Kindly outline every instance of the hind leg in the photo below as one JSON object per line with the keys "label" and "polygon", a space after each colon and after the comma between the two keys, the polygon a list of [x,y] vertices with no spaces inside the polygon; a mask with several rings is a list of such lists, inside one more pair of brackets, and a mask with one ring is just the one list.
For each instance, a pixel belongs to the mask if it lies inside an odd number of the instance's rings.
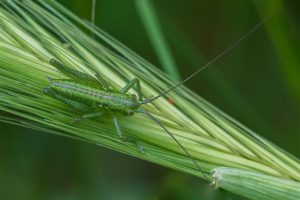
{"label": "hind leg", "polygon": [[48,87],[47,87],[42,91],[49,96],[66,104],[73,108],[75,110],[83,113],[87,113],[78,118],[74,118],[71,122],[79,122],[84,119],[88,119],[97,117],[102,115],[104,113],[102,112],[96,112],[89,106],[79,102],[72,100],[66,98],[58,94],[52,90]]}
{"label": "hind leg", "polygon": [[96,76],[96,78],[92,76],[74,69],[70,68],[66,66],[60,62],[52,58],[50,61],[50,64],[56,68],[58,70],[64,74],[72,79],[76,79],[81,81],[85,83],[91,84],[96,87],[101,89],[106,90],[110,87],[109,86],[105,80],[98,74],[94,75]]}
{"label": "hind leg", "polygon": [[74,69],[68,67],[63,64],[55,59],[51,58],[49,62],[53,66],[58,70],[67,76],[73,79],[78,79],[82,81],[91,82],[95,84],[99,84],[99,83],[96,78],[87,74]]}
{"label": "hind leg", "polygon": [[110,85],[109,84],[100,74],[101,73],[96,73],[95,75],[97,79],[101,84],[104,90],[109,90],[110,89]]}
{"label": "hind leg", "polygon": [[89,112],[93,109],[91,107],[85,104],[72,100],[66,98],[58,94],[51,89],[52,88],[47,87],[43,89],[43,93],[47,95],[52,97],[53,98],[66,104],[73,108],[74,110],[82,112]]}

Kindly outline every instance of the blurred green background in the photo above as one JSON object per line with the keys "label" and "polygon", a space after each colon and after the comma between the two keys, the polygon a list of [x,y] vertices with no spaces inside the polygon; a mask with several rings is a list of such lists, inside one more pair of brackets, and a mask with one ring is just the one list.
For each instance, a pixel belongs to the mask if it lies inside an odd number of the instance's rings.
{"label": "blurred green background", "polygon": [[[250,128],[294,155],[300,158],[300,55],[300,44],[298,36],[300,32],[299,15],[300,2],[296,1],[212,0],[163,0],[152,0],[156,12],[163,32],[166,37],[182,78],[188,76],[200,65],[204,64],[231,44],[261,19],[260,15],[267,15],[267,9],[263,3],[272,9],[277,10],[265,26],[257,31],[238,47],[215,64],[190,81],[186,85],[213,104]],[[95,145],[4,124],[0,124],[1,129],[0,140],[0,199],[118,199],[201,199],[205,200],[226,199],[243,199],[225,191],[215,190],[199,179],[147,162],[111,151]],[[161,66],[133,0],[98,0],[96,10],[96,24],[158,67]],[[91,14],[91,0],[61,0],[60,2],[82,18],[89,19]]]}

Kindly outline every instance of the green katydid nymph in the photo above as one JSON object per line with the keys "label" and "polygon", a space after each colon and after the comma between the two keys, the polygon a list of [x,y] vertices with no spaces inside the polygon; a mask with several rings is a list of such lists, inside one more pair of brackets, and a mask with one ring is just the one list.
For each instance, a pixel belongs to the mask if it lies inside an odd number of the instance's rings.
{"label": "green katydid nymph", "polygon": [[[89,75],[65,66],[55,59],[51,59],[50,64],[71,79],[53,79],[49,78],[50,84],[42,91],[46,94],[70,106],[75,110],[84,113],[81,117],[73,119],[73,122],[78,122],[84,119],[99,117],[107,112],[120,113],[127,116],[131,116],[137,113],[143,113],[153,120],[169,134],[173,139],[182,149],[193,162],[200,171],[201,169],[197,163],[179,141],[166,128],[162,123],[151,114],[142,108],[140,106],[150,102],[157,98],[152,98],[143,100],[140,83],[140,81],[135,78],[119,91],[112,90],[109,84],[104,80],[100,74],[96,74],[95,77]],[[123,138],[121,129],[116,115],[114,115],[113,120],[117,133],[121,139]],[[127,94],[128,90],[135,86],[138,96],[134,94]]]}
{"label": "green katydid nymph", "polygon": [[[153,120],[169,134],[174,140],[183,150],[199,169],[201,169],[189,153],[177,139],[166,128],[162,123],[151,114],[142,108],[141,105],[149,103],[158,97],[143,100],[140,83],[140,81],[135,78],[119,91],[112,90],[109,84],[104,80],[100,74],[96,74],[95,77],[89,75],[65,66],[55,59],[51,59],[50,64],[71,79],[53,79],[49,78],[50,84],[42,91],[46,94],[70,106],[74,109],[84,114],[80,117],[73,120],[73,122],[78,122],[84,119],[86,119],[98,117],[108,112],[116,113],[120,113],[127,116],[131,116],[137,113],[143,113]],[[116,115],[114,115],[113,120],[117,133],[121,139],[123,138],[121,129]],[[134,94],[127,94],[128,90],[135,86],[138,96]]]}
{"label": "green katydid nymph", "polygon": [[[136,113],[144,114],[157,123],[179,146],[205,177],[209,176],[207,172],[202,171],[195,159],[193,159],[189,152],[161,122],[149,112],[142,108],[142,105],[149,103],[159,98],[164,96],[178,87],[212,64],[218,60],[235,47],[242,41],[247,38],[250,34],[263,24],[267,20],[263,20],[255,26],[238,40],[205,65],[201,67],[192,74],[182,81],[169,89],[154,97],[143,99],[140,82],[138,78],[133,79],[119,91],[112,90],[112,88],[106,80],[99,74],[92,76],[70,68],[55,59],[51,59],[50,62],[55,68],[70,78],[71,79],[49,79],[49,85],[44,88],[43,92],[51,97],[64,103],[70,106],[81,113],[82,113],[82,116],[73,120],[73,122],[78,122],[84,119],[96,118],[108,112],[114,114],[112,119],[117,133],[121,139],[123,138],[122,134],[122,130],[116,114],[120,113],[127,116],[132,116]],[[137,95],[127,93],[132,88],[136,88]]]}

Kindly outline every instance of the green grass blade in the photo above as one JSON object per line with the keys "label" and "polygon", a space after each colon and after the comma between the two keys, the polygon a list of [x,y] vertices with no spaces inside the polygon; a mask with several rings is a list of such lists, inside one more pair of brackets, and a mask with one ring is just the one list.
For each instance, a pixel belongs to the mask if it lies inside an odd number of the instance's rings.
{"label": "green grass blade", "polygon": [[279,0],[274,0],[266,3],[262,6],[260,1],[254,1],[257,8],[261,15],[262,16],[271,11],[273,14],[271,18],[269,23],[266,24],[266,28],[272,43],[274,47],[281,62],[281,70],[286,82],[290,89],[292,93],[300,103],[300,91],[299,89],[300,81],[299,77],[300,73],[300,69],[299,67],[300,63],[300,59],[299,55],[300,51],[300,45],[297,34],[294,30],[292,26],[292,22],[288,12],[286,8],[286,2]]}
{"label": "green grass blade", "polygon": [[256,173],[238,169],[230,168],[217,168],[213,173],[214,180],[212,184],[217,188],[221,188],[225,189],[229,191],[233,191],[238,194],[245,196],[251,199],[268,200],[283,200],[281,199],[289,200],[293,200],[300,199],[300,186],[298,182],[292,181],[288,179],[279,178],[270,176],[264,174]]}
{"label": "green grass blade", "polygon": [[163,33],[163,31],[160,24],[154,8],[152,4],[151,0],[138,0],[136,1],[137,9],[138,11],[142,20],[144,26],[150,39],[156,53],[165,72],[171,76],[174,80],[180,80],[180,75],[174,59],[166,39]]}
{"label": "green grass blade", "polygon": [[[0,70],[0,110],[12,114],[16,120],[1,116],[0,121],[50,133],[66,136],[89,142],[111,149],[212,181],[213,177],[204,176],[177,144],[155,123],[144,115],[137,114],[132,117],[120,116],[120,122],[123,133],[131,140],[121,141],[117,135],[110,116],[92,120],[87,120],[75,125],[69,122],[78,115],[65,105],[43,94],[42,90],[48,85],[47,77],[58,78],[66,78],[49,63],[52,57],[73,68],[94,76],[96,72],[101,73],[104,77],[116,90],[120,90],[128,81],[135,77],[140,80],[145,97],[156,96],[163,90],[170,87],[175,83],[166,75],[110,36],[98,28],[94,29],[90,23],[83,21],[53,0],[36,2],[26,0],[21,2],[17,1],[2,1],[0,7]],[[150,104],[142,107],[160,119],[164,126],[168,128],[188,151],[204,172],[208,173],[221,167],[233,168],[248,173],[263,174],[263,177],[258,176],[252,181],[267,186],[260,189],[274,196],[278,191],[275,187],[285,188],[281,179],[287,179],[294,182],[286,190],[299,194],[297,190],[300,179],[300,165],[299,160],[242,125],[194,93],[183,85],[170,94],[176,103],[171,105],[167,98],[161,98]],[[256,191],[255,188],[245,187],[242,196]],[[240,178],[230,178],[236,185],[244,183]],[[99,43],[89,36],[91,30],[99,38]],[[275,183],[263,182],[266,176],[271,176]],[[241,194],[238,188],[223,187],[233,192]],[[233,170],[230,176],[239,176],[238,172]],[[143,146],[145,153],[140,152],[137,146]],[[137,93],[133,89],[129,93]]]}
{"label": "green grass blade", "polygon": [[[207,73],[199,75],[199,78],[204,80],[204,82],[208,84],[208,87],[215,91],[229,107],[239,113],[239,115],[248,120],[249,123],[257,125],[267,132],[276,132],[270,125],[269,121],[263,117],[261,113],[244,97],[236,87],[227,80],[225,78],[219,71],[218,69],[214,69],[213,65],[209,70],[213,73]],[[163,23],[167,33],[170,35],[169,39],[171,43],[175,46],[179,54],[183,57],[187,64],[187,66],[195,66],[193,67],[201,66],[208,62],[204,57],[199,50],[194,47],[182,34],[168,23]],[[240,102],[239,103],[239,107],[236,106],[236,101]]]}

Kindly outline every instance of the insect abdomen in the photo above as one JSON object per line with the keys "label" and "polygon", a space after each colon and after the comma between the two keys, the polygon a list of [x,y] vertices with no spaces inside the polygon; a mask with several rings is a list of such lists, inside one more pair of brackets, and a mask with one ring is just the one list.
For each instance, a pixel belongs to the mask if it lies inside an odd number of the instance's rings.
{"label": "insect abdomen", "polygon": [[130,95],[124,94],[116,93],[112,91],[109,92],[101,90],[88,86],[82,84],[71,80],[51,80],[50,83],[50,88],[57,93],[67,98],[92,106],[98,106],[128,114],[129,111],[139,107],[139,105]]}

